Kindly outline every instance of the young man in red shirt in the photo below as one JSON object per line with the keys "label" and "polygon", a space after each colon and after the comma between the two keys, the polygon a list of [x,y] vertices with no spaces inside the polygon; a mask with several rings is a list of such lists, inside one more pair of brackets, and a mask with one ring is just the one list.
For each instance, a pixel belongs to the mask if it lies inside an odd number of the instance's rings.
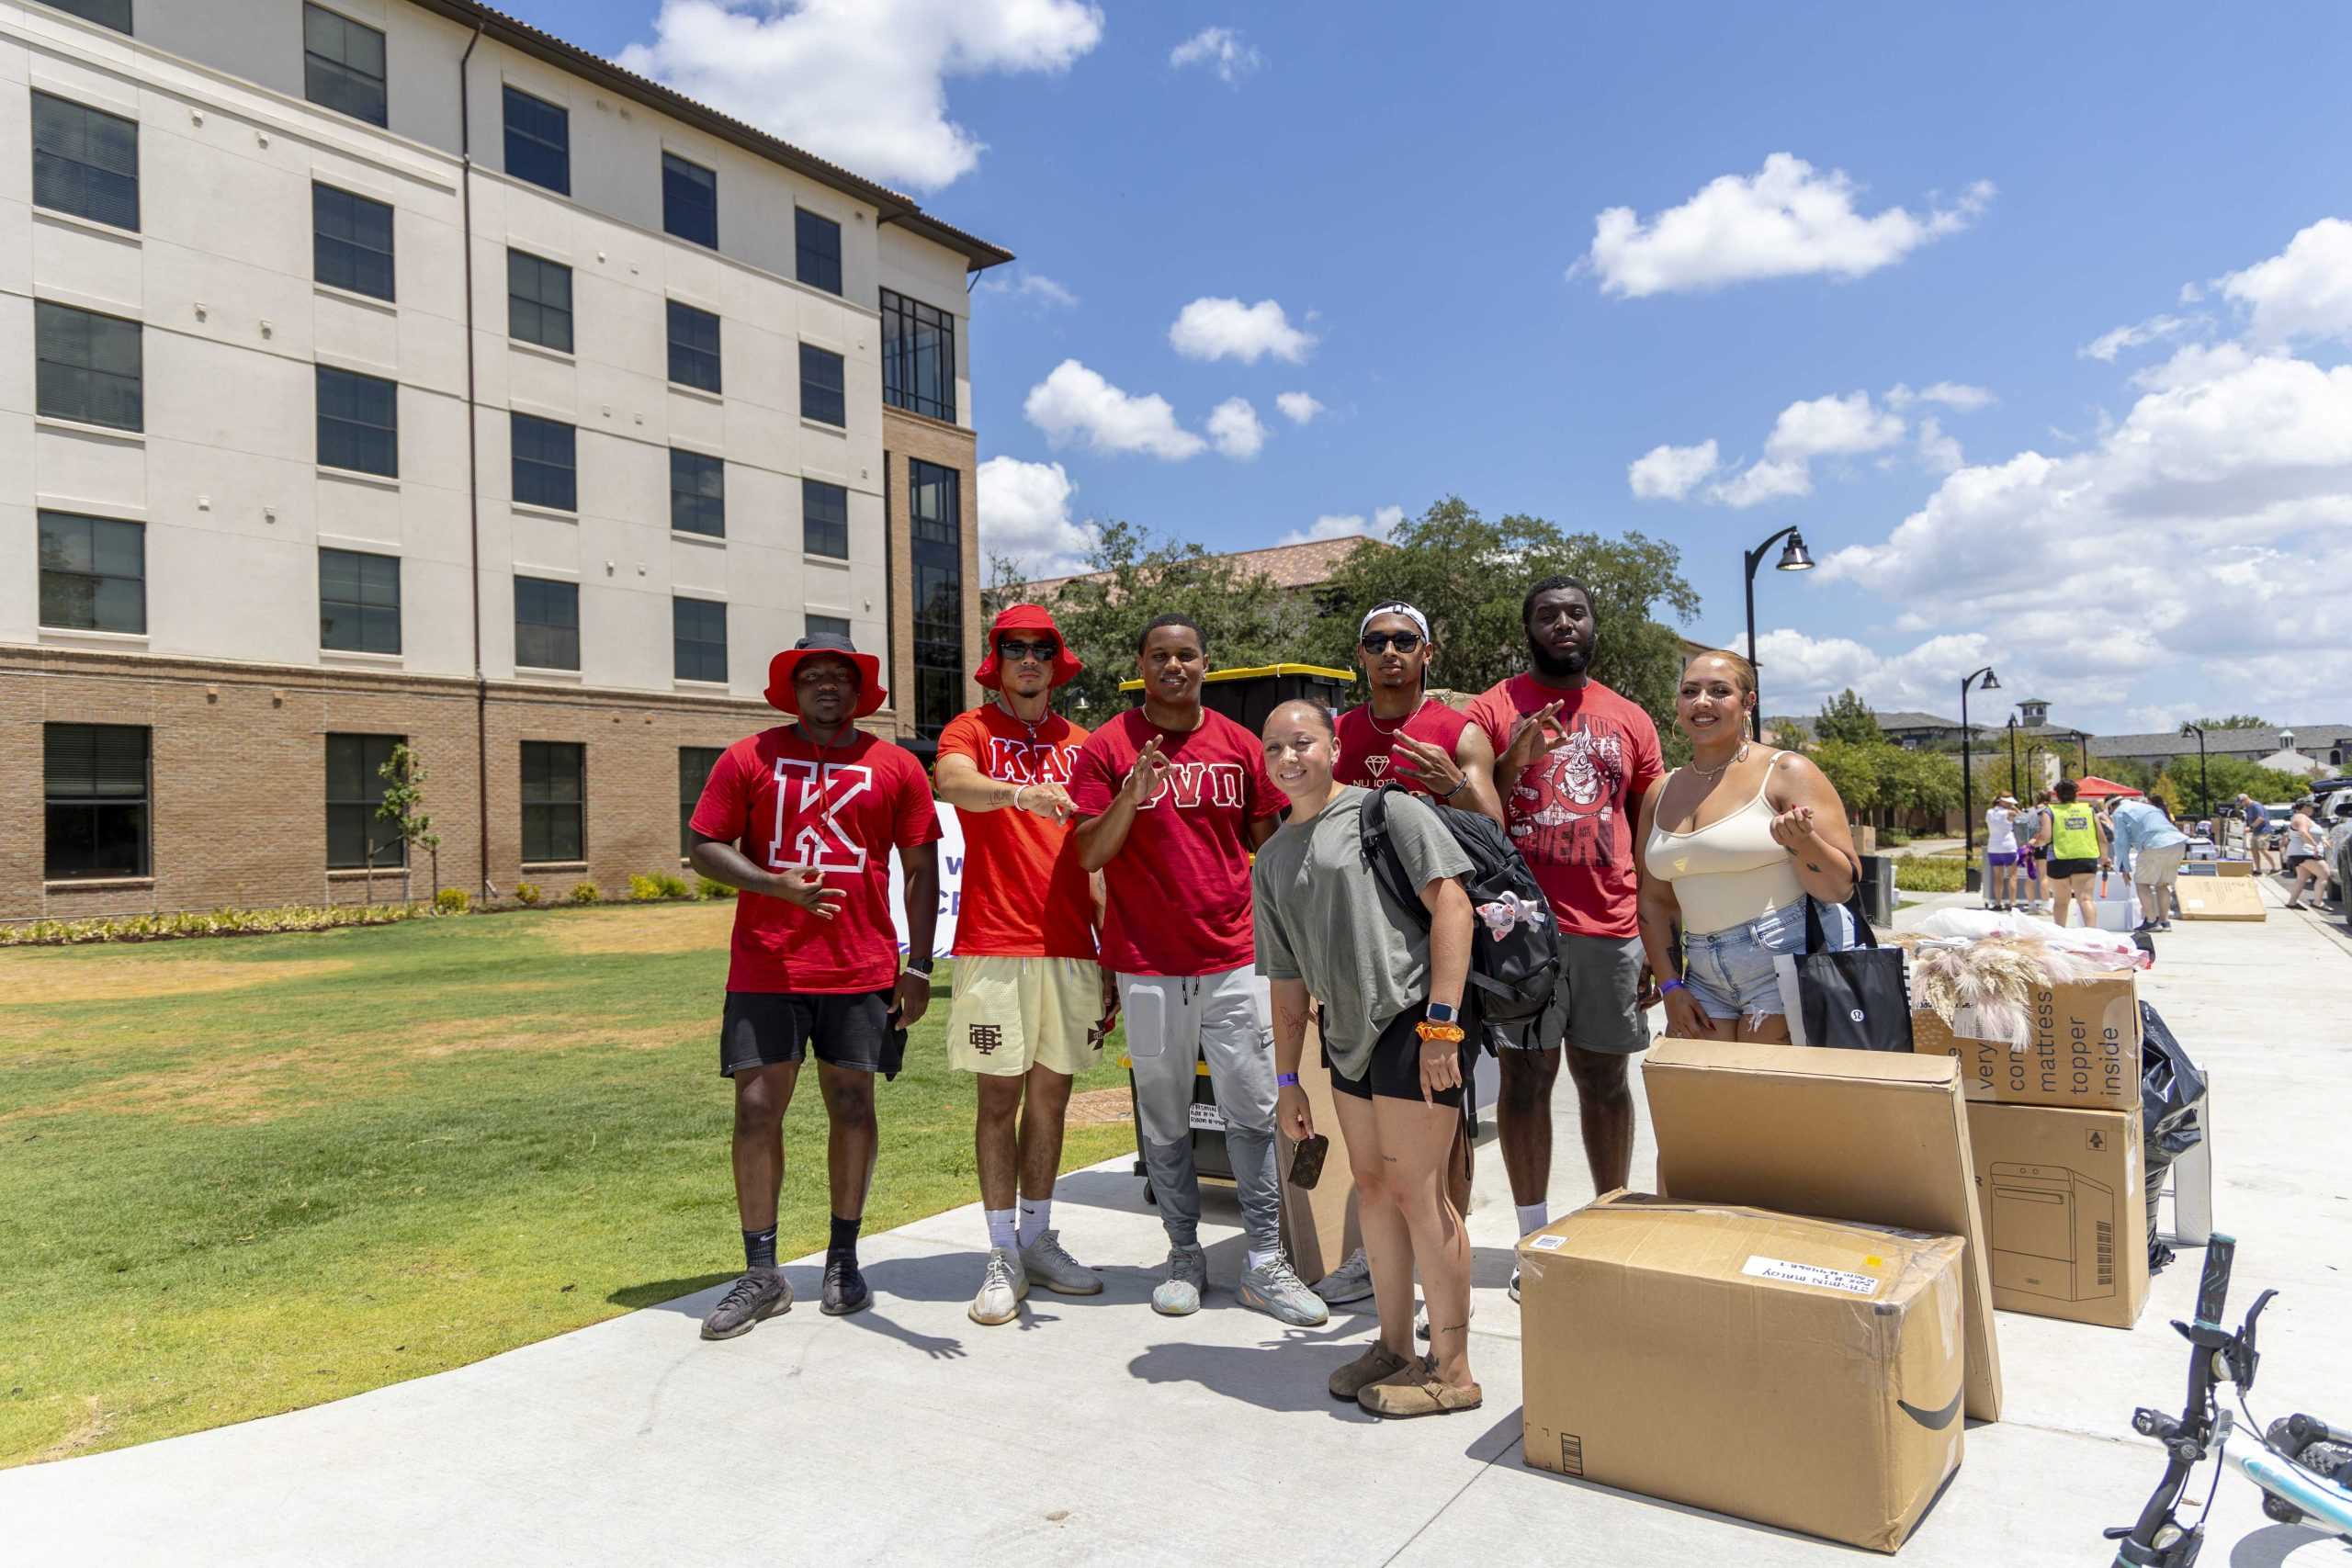
{"label": "young man in red shirt", "polygon": [[1099,1294],[1102,1281],[1064,1249],[1050,1213],[1073,1077],[1097,1061],[1114,992],[1096,958],[1094,879],[1077,857],[1067,784],[1088,731],[1050,710],[1050,694],[1081,669],[1046,609],[1022,603],[997,615],[975,681],[996,694],[990,702],[956,717],[940,735],[934,770],[938,796],[959,812],[965,842],[963,893],[956,935],[956,983],[947,1031],[949,1064],[977,1077],[976,1152],[989,1247],[982,1282],[967,1315],[983,1325],[1012,1322],[1032,1282],[1064,1294]]}
{"label": "young man in red shirt", "polygon": [[[734,1084],[733,1169],[747,1270],[704,1321],[704,1338],[731,1338],[791,1305],[793,1292],[775,1262],[777,1201],[782,1170],[781,1126],[802,1063],[813,1046],[828,1116],[831,1226],[820,1309],[832,1316],[861,1310],[872,1301],[854,1250],[877,1147],[873,1077],[898,1072],[906,1031],[927,1010],[938,897],[936,841],[941,833],[925,773],[910,752],[854,727],[886,702],[877,660],[834,635],[808,636],[771,661],[767,702],[797,721],[738,740],[716,763],[690,820],[695,870],[738,889],[719,1066]],[[897,849],[904,874],[910,949],[903,972],[889,908],[889,854]]]}
{"label": "young man in red shirt", "polygon": [[1146,1165],[1170,1243],[1167,1277],[1153,1292],[1154,1310],[1175,1316],[1197,1311],[1206,1284],[1205,1255],[1198,1241],[1200,1197],[1189,1122],[1197,1063],[1207,1061],[1243,1211],[1249,1258],[1238,1290],[1243,1303],[1296,1326],[1327,1322],[1329,1308],[1300,1281],[1282,1251],[1274,1136],[1276,1086],[1270,1023],[1261,1010],[1255,959],[1250,854],[1271,836],[1287,802],[1267,775],[1261,743],[1240,725],[1202,705],[1207,642],[1190,617],[1170,614],[1152,620],[1137,641],[1144,704],[1106,722],[1082,746],[1070,785],[1081,863],[1105,877],[1102,963],[1117,974]]}
{"label": "young man in red shirt", "polygon": [[1584,1146],[1596,1192],[1607,1192],[1629,1181],[1634,1126],[1627,1062],[1650,1043],[1644,1011],[1651,999],[1638,932],[1635,824],[1640,800],[1663,768],[1656,727],[1645,710],[1588,676],[1599,632],[1589,589],[1572,577],[1553,576],[1535,583],[1522,604],[1532,671],[1502,681],[1473,701],[1469,716],[1485,729],[1497,753],[1496,780],[1510,836],[1544,892],[1558,924],[1563,963],[1555,999],[1531,1028],[1489,1032],[1500,1045],[1499,1135],[1522,1235],[1545,1224],[1552,1146],[1551,1093],[1564,1056],[1577,1091]]}

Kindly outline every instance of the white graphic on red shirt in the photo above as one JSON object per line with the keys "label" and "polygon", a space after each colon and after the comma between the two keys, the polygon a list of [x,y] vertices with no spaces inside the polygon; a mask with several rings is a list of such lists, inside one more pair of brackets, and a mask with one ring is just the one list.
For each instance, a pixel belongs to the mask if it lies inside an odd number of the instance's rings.
{"label": "white graphic on red shirt", "polygon": [[[851,838],[835,814],[872,784],[872,771],[866,764],[827,764],[807,760],[778,757],[775,768],[776,803],[774,829],[767,858],[771,869],[799,867],[828,873],[854,873],[865,870],[868,851]],[[789,856],[785,853],[788,799],[803,819],[792,838]]]}
{"label": "white graphic on red shirt", "polygon": [[1078,748],[990,736],[989,776],[1001,781],[1018,784],[1069,784]]}
{"label": "white graphic on red shirt", "polygon": [[1627,774],[1621,736],[1578,728],[1533,772],[1540,788],[1524,773],[1513,791],[1511,835],[1528,860],[1560,864],[1608,865],[1614,863],[1614,802]]}
{"label": "white graphic on red shirt", "polygon": [[1143,808],[1155,807],[1170,797],[1177,808],[1196,807],[1203,804],[1204,784],[1209,805],[1238,809],[1244,802],[1246,782],[1245,769],[1240,763],[1177,761],[1169,766],[1158,789]]}
{"label": "white graphic on red shirt", "polygon": [[1390,761],[1389,757],[1384,754],[1374,754],[1366,756],[1363,760],[1365,769],[1373,777],[1377,778],[1384,774],[1387,770]]}

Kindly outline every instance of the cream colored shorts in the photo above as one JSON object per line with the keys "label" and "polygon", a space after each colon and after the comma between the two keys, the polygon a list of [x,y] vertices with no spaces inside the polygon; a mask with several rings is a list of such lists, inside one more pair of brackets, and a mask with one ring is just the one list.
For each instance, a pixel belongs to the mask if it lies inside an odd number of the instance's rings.
{"label": "cream colored shorts", "polygon": [[1036,1065],[1071,1077],[1099,1062],[1100,1040],[1089,1044],[1089,1036],[1103,1013],[1102,970],[1093,960],[978,955],[956,959],[947,1035],[950,1066],[965,1071],[995,1076],[1019,1076]]}

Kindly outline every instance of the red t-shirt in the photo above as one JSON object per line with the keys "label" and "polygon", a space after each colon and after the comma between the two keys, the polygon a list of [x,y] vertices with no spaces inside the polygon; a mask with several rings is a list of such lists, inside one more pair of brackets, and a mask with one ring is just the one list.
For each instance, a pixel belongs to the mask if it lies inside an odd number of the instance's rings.
{"label": "red t-shirt", "polygon": [[[1056,824],[1008,805],[989,812],[959,812],[964,839],[963,897],[957,911],[955,949],[957,954],[1092,959],[1096,956],[1091,879],[1079,860],[1072,824]],[[1069,783],[1072,768],[1089,732],[1057,715],[1048,715],[1034,730],[993,702],[958,716],[942,731],[936,750],[940,760],[956,754],[969,759],[986,778],[1017,784]]]}
{"label": "red t-shirt", "polygon": [[1261,745],[1241,725],[1208,710],[1198,728],[1182,735],[1159,729],[1134,708],[1095,730],[1080,750],[1069,791],[1080,814],[1091,818],[1108,811],[1143,747],[1155,734],[1171,765],[1157,797],[1136,812],[1125,842],[1104,868],[1106,905],[1100,961],[1120,973],[1194,977],[1250,965],[1254,959],[1249,823],[1284,810],[1289,803],[1266,771]]}
{"label": "red t-shirt", "polygon": [[1396,766],[1392,751],[1398,734],[1434,745],[1451,757],[1469,719],[1435,698],[1425,698],[1419,708],[1400,722],[1374,721],[1369,705],[1359,705],[1340,715],[1335,725],[1339,750],[1333,774],[1339,783],[1370,788],[1389,781],[1422,794],[1432,794],[1419,778]]}
{"label": "red t-shirt", "polygon": [[1557,719],[1572,735],[1567,742],[1525,769],[1503,803],[1510,836],[1545,892],[1566,934],[1624,938],[1636,933],[1636,849],[1633,839],[1640,801],[1663,769],[1656,726],[1644,709],[1596,681],[1576,690],[1550,689],[1524,673],[1503,681],[1474,699],[1467,713],[1487,734],[1499,758],[1518,717],[1561,700]]}
{"label": "red t-shirt", "polygon": [[693,831],[734,844],[765,870],[813,866],[847,897],[830,922],[780,898],[745,893],[738,897],[727,989],[730,991],[841,994],[882,990],[893,984],[899,966],[899,942],[889,908],[889,852],[934,841],[942,835],[926,773],[910,751],[866,733],[820,750],[790,727],[778,727],[739,740],[716,763],[689,822]]}

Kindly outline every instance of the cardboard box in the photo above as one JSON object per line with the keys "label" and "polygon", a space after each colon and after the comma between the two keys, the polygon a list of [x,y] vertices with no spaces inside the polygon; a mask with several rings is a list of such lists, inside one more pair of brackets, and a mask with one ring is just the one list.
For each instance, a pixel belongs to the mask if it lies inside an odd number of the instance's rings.
{"label": "cardboard box", "polygon": [[1360,1241],[1347,1145],[1333,1100],[1329,1071],[1322,1063],[1318,1035],[1310,1022],[1299,1072],[1300,1086],[1307,1098],[1316,1131],[1331,1141],[1317,1187],[1302,1190],[1288,1180],[1297,1145],[1278,1131],[1275,1146],[1280,1180],[1282,1230],[1295,1268],[1303,1280],[1312,1285],[1339,1266]]}
{"label": "cardboard box", "polygon": [[2177,889],[2182,920],[2266,921],[2267,912],[2260,898],[2258,883],[2247,878],[2219,877],[2178,884]]}
{"label": "cardboard box", "polygon": [[1963,1243],[1959,1238],[1792,1217],[1747,1208],[1687,1204],[1619,1191],[1522,1239],[1519,1247],[1526,1461],[1535,1467],[1886,1552],[1898,1549],[1962,1458]]}
{"label": "cardboard box", "polygon": [[2001,1417],[2001,1371],[1958,1063],[1947,1056],[1668,1039],[1650,1048],[1643,1072],[1657,1147],[1659,1192],[1677,1201],[1742,1204],[1792,1214],[1898,1227],[1969,1241],[1962,1277],[1968,1416],[1991,1422]]}
{"label": "cardboard box", "polygon": [[1994,1303],[1998,1309],[2124,1328],[2134,1326],[2148,1295],[2145,1176],[2139,1114],[1975,1103],[1968,1108],[1975,1177],[1989,1238]]}
{"label": "cardboard box", "polygon": [[2225,878],[2247,878],[2253,875],[2253,865],[2250,860],[2228,859],[2212,862],[2219,875]]}
{"label": "cardboard box", "polygon": [[2030,1002],[2032,1038],[2025,1052],[2013,1051],[2007,1041],[1975,1038],[1972,1013],[1963,1008],[1950,1026],[1932,1011],[1914,1013],[1914,1053],[1952,1056],[1962,1064],[1962,1085],[1970,1100],[2121,1111],[2138,1108],[2142,1032],[2134,976],[2125,971],[2035,991]]}

